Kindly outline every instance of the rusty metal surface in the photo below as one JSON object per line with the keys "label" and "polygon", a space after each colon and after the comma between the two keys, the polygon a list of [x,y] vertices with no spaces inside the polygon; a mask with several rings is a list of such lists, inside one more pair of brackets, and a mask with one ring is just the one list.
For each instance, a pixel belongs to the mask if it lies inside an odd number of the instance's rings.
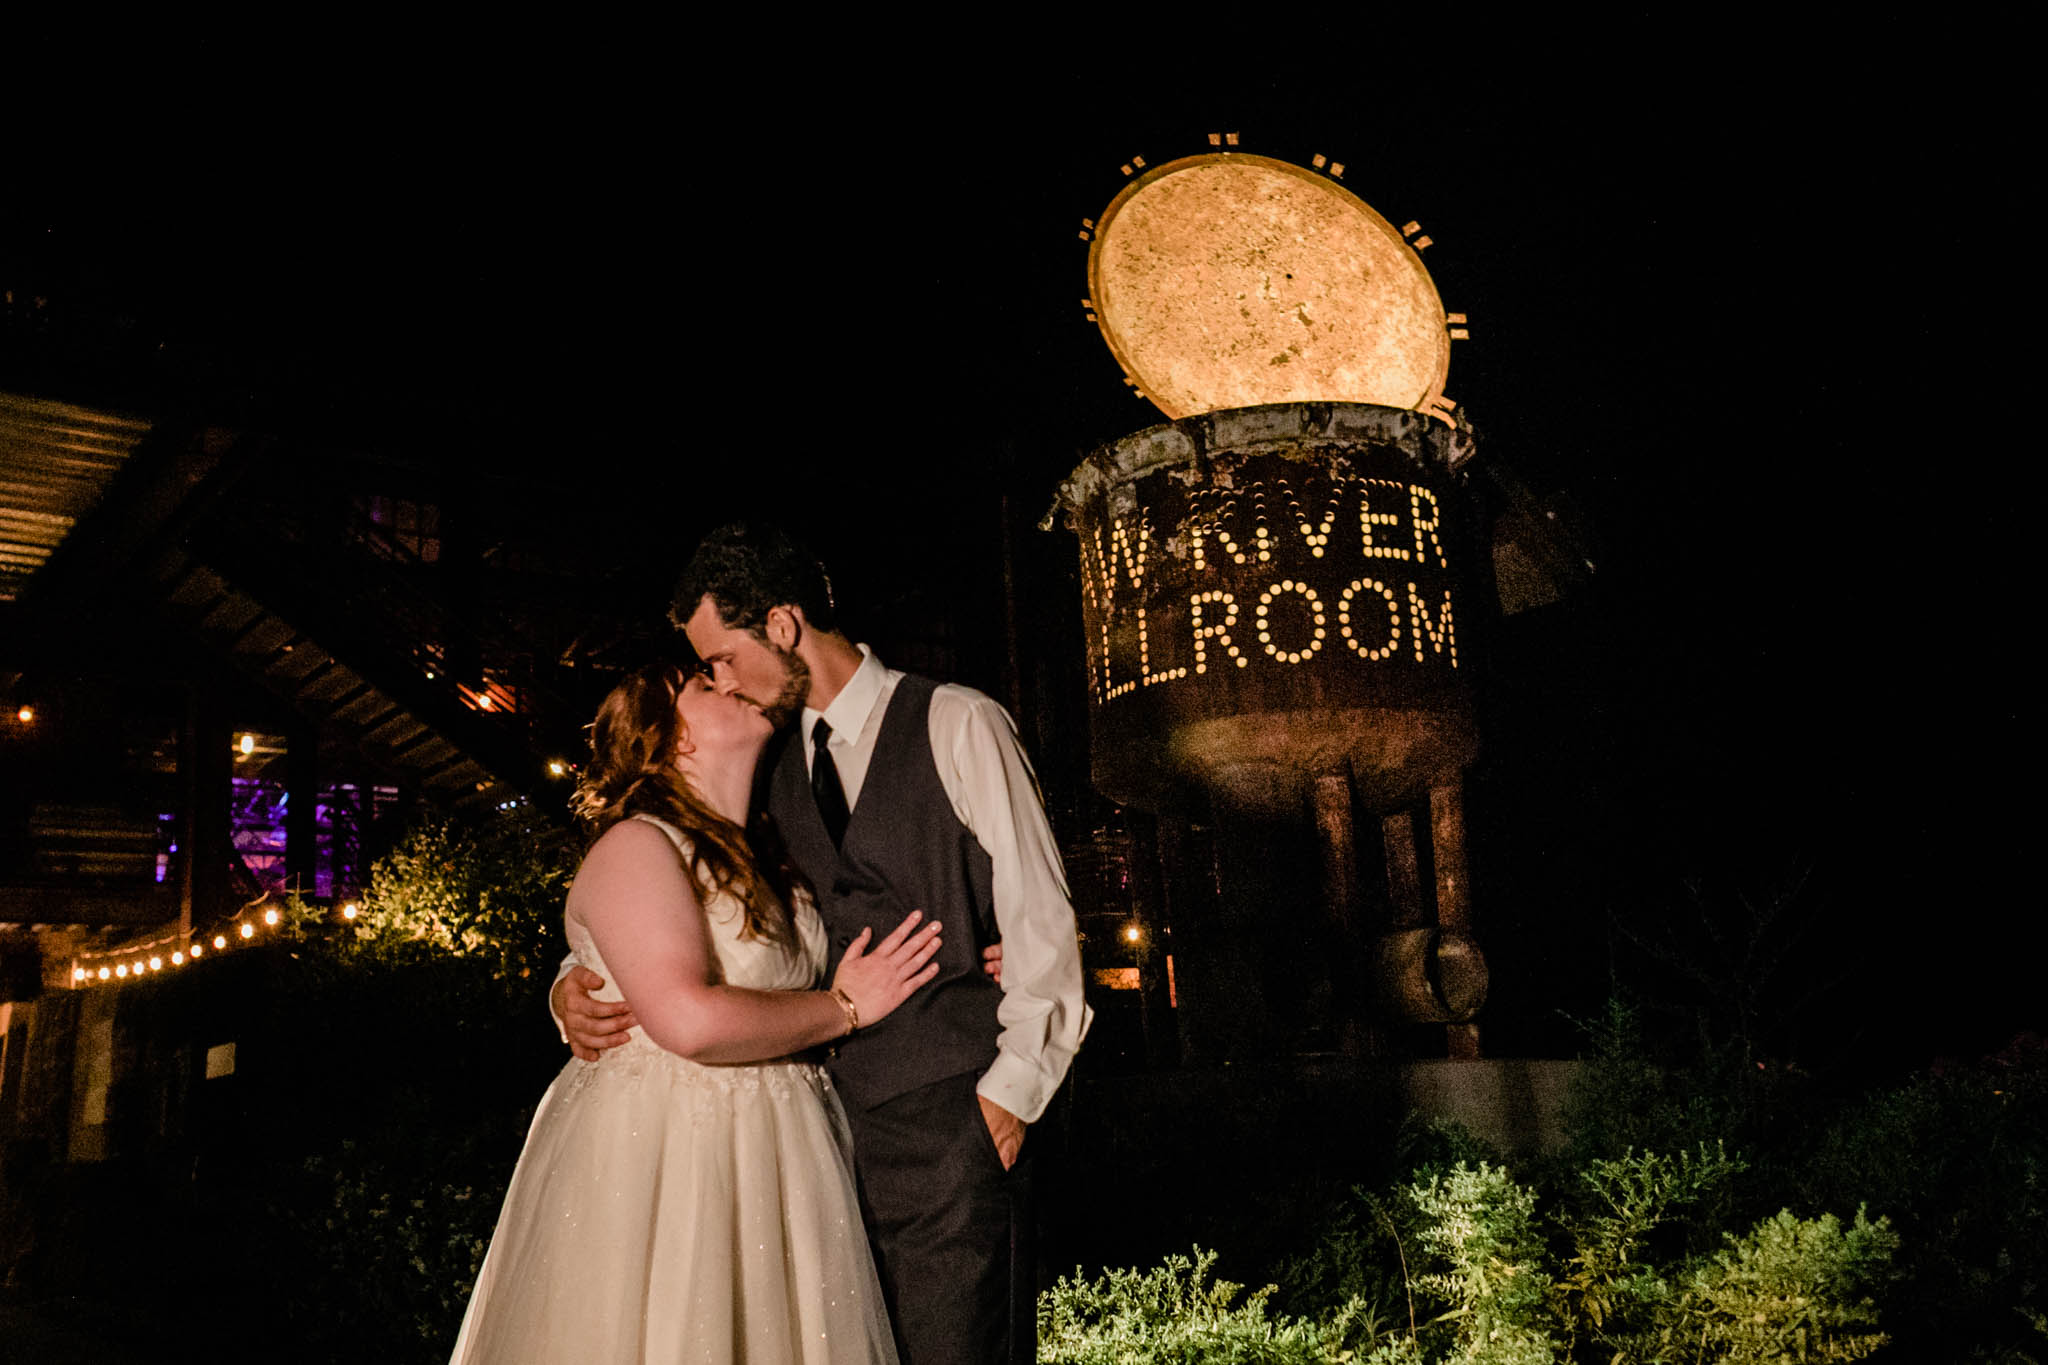
{"label": "rusty metal surface", "polygon": [[1413,814],[1404,808],[1382,817],[1384,854],[1393,924],[1394,928],[1411,928],[1426,924],[1427,918],[1422,901]]}
{"label": "rusty metal surface", "polygon": [[1381,812],[1454,778],[1478,749],[1467,668],[1484,574],[1473,517],[1454,468],[1472,455],[1469,436],[1405,412],[1347,404],[1285,404],[1194,418],[1142,432],[1095,453],[1068,481],[1061,498],[1080,541],[1090,675],[1094,781],[1113,800],[1151,810],[1171,806],[1193,787],[1231,808],[1290,815],[1302,811],[1315,773],[1349,770],[1360,805]]}
{"label": "rusty metal surface", "polygon": [[1450,934],[1469,935],[1471,924],[1461,789],[1461,782],[1454,780],[1432,786],[1430,793],[1430,806],[1433,862],[1436,886],[1436,916],[1438,925]]}
{"label": "rusty metal surface", "polygon": [[1461,936],[1434,928],[1422,927],[1399,930],[1382,937],[1374,944],[1371,961],[1373,988],[1381,1010],[1395,1018],[1418,1023],[1458,1023],[1470,1020],[1484,1004],[1489,982],[1488,968],[1477,945]]}

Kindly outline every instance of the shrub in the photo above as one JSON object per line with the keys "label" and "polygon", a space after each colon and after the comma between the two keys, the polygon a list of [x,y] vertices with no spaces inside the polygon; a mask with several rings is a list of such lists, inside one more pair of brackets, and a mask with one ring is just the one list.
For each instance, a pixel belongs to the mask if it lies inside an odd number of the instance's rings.
{"label": "shrub", "polygon": [[[1386,1198],[1359,1190],[1327,1220],[1316,1248],[1285,1267],[1296,1305],[1318,1305],[1290,1324],[1332,1357],[1373,1365],[1532,1365],[1573,1360],[1618,1365],[1682,1362],[1848,1361],[1862,1358],[1887,1340],[1877,1329],[1876,1295],[1900,1240],[1883,1219],[1800,1218],[1787,1211],[1758,1222],[1740,1237],[1720,1233],[1718,1249],[1688,1250],[1683,1226],[1702,1210],[1726,1207],[1725,1192],[1745,1166],[1718,1146],[1702,1144],[1676,1158],[1648,1152],[1590,1162],[1576,1174],[1574,1198],[1541,1215],[1537,1192],[1488,1162],[1424,1170]],[[1086,1359],[1165,1362],[1180,1359],[1136,1332],[1116,1339],[1123,1353]]]}
{"label": "shrub", "polygon": [[1047,1365],[1129,1365],[1133,1362],[1174,1362],[1178,1365],[1316,1365],[1344,1360],[1350,1353],[1340,1344],[1351,1323],[1342,1311],[1323,1324],[1267,1315],[1267,1301],[1275,1288],[1269,1285],[1236,1302],[1243,1286],[1208,1277],[1217,1255],[1195,1247],[1193,1258],[1171,1254],[1154,1270],[1113,1269],[1097,1280],[1086,1279],[1078,1270],[1038,1297],[1039,1361]]}
{"label": "shrub", "polygon": [[445,819],[414,826],[373,868],[353,928],[352,949],[359,955],[398,960],[424,953],[481,959],[499,980],[525,980],[559,950],[562,908],[579,850],[573,834],[539,819],[530,809],[524,807],[481,821]]}
{"label": "shrub", "polygon": [[1460,1161],[1446,1174],[1433,1174],[1410,1185],[1408,1195],[1423,1221],[1418,1240],[1443,1268],[1416,1276],[1415,1287],[1450,1306],[1441,1320],[1450,1328],[1450,1346],[1440,1359],[1468,1365],[1546,1365],[1555,1358],[1546,1301],[1551,1284],[1544,1265],[1544,1248],[1536,1225],[1534,1192],[1513,1182],[1504,1169],[1481,1162],[1475,1169]]}
{"label": "shrub", "polygon": [[1663,1340],[1684,1359],[1742,1365],[1774,1365],[1778,1362],[1831,1362],[1860,1360],[1889,1340],[1876,1330],[1878,1308],[1866,1290],[1886,1272],[1899,1240],[1884,1219],[1871,1223],[1861,1209],[1847,1229],[1832,1215],[1800,1220],[1786,1210],[1760,1223],[1741,1239],[1730,1237],[1728,1249],[1691,1268]]}
{"label": "shrub", "polygon": [[1617,1364],[1652,1358],[1679,1291],[1670,1276],[1653,1265],[1652,1238],[1681,1210],[1696,1207],[1718,1193],[1744,1166],[1719,1146],[1702,1145],[1673,1159],[1653,1153],[1628,1153],[1618,1160],[1595,1159],[1580,1173],[1578,1205],[1562,1221],[1571,1250],[1554,1294],[1558,1317],[1567,1328],[1567,1346],[1580,1337],[1599,1343]]}

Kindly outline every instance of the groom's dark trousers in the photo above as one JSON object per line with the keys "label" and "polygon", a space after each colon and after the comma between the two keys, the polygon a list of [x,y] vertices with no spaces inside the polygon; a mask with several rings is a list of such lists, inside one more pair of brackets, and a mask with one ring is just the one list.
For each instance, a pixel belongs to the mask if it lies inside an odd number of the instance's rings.
{"label": "groom's dark trousers", "polygon": [[977,1073],[966,1073],[912,1091],[868,1110],[849,1108],[858,1166],[861,1202],[905,1365],[1027,1365],[1035,1357],[1035,1257],[1028,1157],[1005,1171],[974,1097]]}
{"label": "groom's dark trousers", "polygon": [[944,924],[937,977],[881,1022],[852,1034],[837,1047],[830,1070],[851,1122],[857,1179],[904,1365],[1026,1365],[1035,1357],[1035,1297],[1029,1175],[1023,1164],[1005,1172],[975,1098],[975,1083],[996,1057],[1000,990],[981,970],[980,951],[997,938],[990,857],[957,816],[937,772],[929,734],[929,703],[936,683],[906,674],[890,697],[860,794],[837,845],[828,833],[812,793],[804,744],[788,741],[770,767],[768,808],[797,867],[815,890],[830,940],[829,973],[862,928],[882,940],[914,907]]}

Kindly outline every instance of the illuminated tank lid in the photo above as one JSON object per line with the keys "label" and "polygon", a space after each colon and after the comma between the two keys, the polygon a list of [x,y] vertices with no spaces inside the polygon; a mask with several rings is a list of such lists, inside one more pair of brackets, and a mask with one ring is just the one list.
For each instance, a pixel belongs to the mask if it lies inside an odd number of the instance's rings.
{"label": "illuminated tank lid", "polygon": [[1316,170],[1260,156],[1226,151],[1178,159],[1138,173],[1091,227],[1086,304],[1130,382],[1169,417],[1281,402],[1344,401],[1423,411],[1449,421],[1451,406],[1443,395],[1457,315],[1448,317],[1416,248],[1429,244],[1413,223],[1400,231],[1333,178],[1344,169],[1318,156]]}

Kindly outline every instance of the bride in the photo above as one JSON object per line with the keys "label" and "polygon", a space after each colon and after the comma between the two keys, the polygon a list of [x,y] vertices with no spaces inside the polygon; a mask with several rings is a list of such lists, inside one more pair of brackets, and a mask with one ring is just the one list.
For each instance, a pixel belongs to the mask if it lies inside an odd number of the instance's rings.
{"label": "bride", "polygon": [[625,1000],[637,1022],[629,1041],[593,1062],[572,1059],[541,1100],[463,1323],[452,1361],[496,1365],[518,1362],[895,1362],[896,1356],[853,1185],[846,1118],[822,1068],[795,1056],[882,1018],[936,973],[937,922],[918,928],[915,912],[869,952],[866,932],[852,943],[829,989],[815,989],[826,958],[825,932],[807,894],[792,888],[786,868],[758,863],[743,834],[756,763],[771,729],[758,708],[668,664],[630,676],[603,702],[592,730],[593,761],[576,794],[576,814],[596,837],[575,878],[564,914],[573,958],[612,983],[603,994]]}

